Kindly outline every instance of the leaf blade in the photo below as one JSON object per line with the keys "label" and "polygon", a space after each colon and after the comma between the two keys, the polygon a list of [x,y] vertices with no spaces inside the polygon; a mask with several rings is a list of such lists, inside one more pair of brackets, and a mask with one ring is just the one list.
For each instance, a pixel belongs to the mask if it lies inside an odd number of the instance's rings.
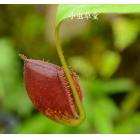
{"label": "leaf blade", "polygon": [[69,18],[73,16],[73,12],[76,17],[79,13],[82,14],[87,14],[87,12],[90,13],[96,13],[94,14],[99,13],[139,13],[140,11],[140,5],[132,4],[133,5],[127,4],[122,4],[124,5],[120,4],[94,4],[78,5],[80,4],[76,5],[77,4],[70,5],[72,4],[67,5],[61,4],[63,5],[59,5],[56,17],[56,26],[61,23],[64,19]]}

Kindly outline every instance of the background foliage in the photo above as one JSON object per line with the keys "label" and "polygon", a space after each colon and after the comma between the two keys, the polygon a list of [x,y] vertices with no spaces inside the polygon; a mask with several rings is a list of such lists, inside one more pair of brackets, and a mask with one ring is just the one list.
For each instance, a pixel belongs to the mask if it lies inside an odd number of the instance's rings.
{"label": "background foliage", "polygon": [[84,95],[84,104],[87,116],[85,122],[81,125],[74,128],[61,125],[48,119],[37,111],[33,106],[27,95],[23,81],[23,63],[17,54],[22,53],[31,58],[44,60],[44,59],[56,64],[61,65],[56,52],[53,34],[56,5],[0,5],[0,133],[140,133],[140,88],[139,90],[140,79],[140,14],[99,14],[98,20],[70,20],[65,22],[61,30],[61,37],[64,54],[68,63],[79,75],[80,82]]}

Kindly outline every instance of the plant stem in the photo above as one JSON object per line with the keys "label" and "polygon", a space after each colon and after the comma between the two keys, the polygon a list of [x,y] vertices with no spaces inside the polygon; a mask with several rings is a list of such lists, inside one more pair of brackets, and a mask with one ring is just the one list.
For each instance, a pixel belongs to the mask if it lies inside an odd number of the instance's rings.
{"label": "plant stem", "polygon": [[56,42],[56,46],[57,52],[61,62],[64,69],[64,71],[69,82],[71,90],[72,90],[72,92],[75,102],[76,107],[77,107],[79,118],[72,121],[71,125],[77,125],[81,123],[85,118],[85,112],[82,104],[79,97],[74,83],[72,77],[70,73],[70,71],[65,60],[62,50],[59,37],[59,30],[60,24],[56,27],[55,34]]}

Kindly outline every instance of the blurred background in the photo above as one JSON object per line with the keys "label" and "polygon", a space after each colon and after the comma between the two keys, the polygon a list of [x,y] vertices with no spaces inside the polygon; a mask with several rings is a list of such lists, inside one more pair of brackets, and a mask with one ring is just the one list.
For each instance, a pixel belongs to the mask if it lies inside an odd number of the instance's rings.
{"label": "blurred background", "polygon": [[101,14],[98,15],[98,20],[91,19],[87,20],[66,20],[61,27],[61,40],[65,57],[69,66],[70,66],[78,73],[80,82],[84,95],[84,105],[86,113],[86,119],[79,127],[67,127],[52,121],[38,112],[32,104],[27,95],[23,80],[23,61],[19,58],[18,54],[21,53],[25,55],[29,58],[45,60],[61,66],[56,50],[54,37],[55,19],[57,5],[0,5],[0,133],[59,133],[82,133],[80,134],[91,133],[101,134],[110,133],[140,133],[140,14],[131,14],[123,15],[109,14],[105,15]]}

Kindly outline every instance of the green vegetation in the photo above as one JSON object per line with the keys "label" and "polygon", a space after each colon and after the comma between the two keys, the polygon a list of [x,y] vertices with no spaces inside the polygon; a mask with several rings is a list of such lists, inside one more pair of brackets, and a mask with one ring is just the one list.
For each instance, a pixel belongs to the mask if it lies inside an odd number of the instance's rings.
{"label": "green vegetation", "polygon": [[[70,19],[65,21],[62,25],[60,33],[61,33],[61,42],[66,60],[69,66],[73,68],[78,73],[80,84],[83,90],[84,98],[83,102],[86,113],[86,119],[80,126],[74,127],[65,126],[51,121],[36,110],[29,99],[26,92],[23,81],[23,64],[18,55],[20,52],[30,58],[45,60],[60,65],[61,64],[56,51],[54,37],[53,38],[54,32],[51,28],[55,29],[55,18],[49,16],[54,14],[56,7],[55,5],[0,5],[0,133],[140,133],[140,91],[139,87],[140,81],[140,54],[140,13],[134,13],[139,11],[139,5],[135,5],[135,9],[132,5],[126,6],[128,10],[124,11],[119,10],[119,12],[113,11],[118,14],[108,14],[112,10],[118,9],[111,6],[103,7],[109,12],[100,12],[105,14],[101,14],[96,8],[101,5],[96,6],[95,10],[98,14],[98,19],[96,20],[92,18],[86,19]],[[69,16],[69,8],[74,9],[71,5],[65,7],[61,4],[57,17],[57,24]],[[90,10],[92,11],[94,5],[90,5]],[[86,7],[84,13],[87,10]]]}

